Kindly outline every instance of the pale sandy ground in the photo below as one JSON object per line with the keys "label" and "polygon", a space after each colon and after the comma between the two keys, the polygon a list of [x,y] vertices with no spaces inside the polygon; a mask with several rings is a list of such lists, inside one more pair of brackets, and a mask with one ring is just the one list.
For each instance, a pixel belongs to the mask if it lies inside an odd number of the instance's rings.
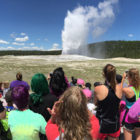
{"label": "pale sandy ground", "polygon": [[139,69],[140,69],[140,59],[131,59],[123,58],[103,59],[99,59],[82,56],[76,55],[56,55],[58,56],[53,55],[47,56],[49,55],[45,56],[4,56],[0,57],[0,81],[11,81],[15,79],[15,74],[19,71],[23,73],[24,80],[28,81],[30,83],[31,78],[34,74],[39,72],[43,73],[47,76],[48,73],[52,72],[55,68],[62,66],[69,80],[71,76],[75,76],[77,78],[82,78],[86,81],[93,82],[102,80],[102,68],[108,63],[110,63],[116,66],[117,70],[118,73],[123,74],[124,71],[130,68],[135,67]]}

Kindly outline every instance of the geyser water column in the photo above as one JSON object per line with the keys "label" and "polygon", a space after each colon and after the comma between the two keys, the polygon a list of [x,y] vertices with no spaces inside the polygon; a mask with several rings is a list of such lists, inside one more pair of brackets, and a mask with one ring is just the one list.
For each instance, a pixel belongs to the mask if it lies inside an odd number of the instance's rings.
{"label": "geyser water column", "polygon": [[90,34],[92,33],[94,41],[96,41],[96,39],[106,32],[109,27],[113,22],[115,18],[114,10],[114,6],[118,3],[118,0],[104,0],[104,1],[99,3],[97,7],[92,6],[88,6],[82,7],[84,6],[79,6],[72,11],[68,11],[67,14],[67,15],[64,21],[64,28],[62,31],[62,54],[78,54],[87,56],[91,55],[89,51],[87,46],[88,42],[87,41]]}
{"label": "geyser water column", "polygon": [[73,11],[72,12],[68,11],[67,16],[65,19],[64,24],[65,22],[64,29],[62,32],[62,43],[63,49],[62,54],[85,54],[85,52],[87,52],[86,48],[88,32],[88,23],[86,18],[85,20],[85,15],[84,17],[86,11],[85,11],[84,7],[79,6],[78,8],[77,8]]}

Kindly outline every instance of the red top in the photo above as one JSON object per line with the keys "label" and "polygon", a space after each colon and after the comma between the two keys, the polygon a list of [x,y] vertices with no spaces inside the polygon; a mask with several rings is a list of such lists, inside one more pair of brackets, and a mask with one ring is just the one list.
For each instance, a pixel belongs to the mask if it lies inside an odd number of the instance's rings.
{"label": "red top", "polygon": [[[49,120],[46,127],[46,135],[48,139],[49,140],[58,140],[59,138],[59,133],[58,126],[57,125],[52,123],[51,120]],[[99,127],[99,122],[97,118],[93,115],[90,119],[91,127],[92,127],[91,130],[91,134],[92,138],[97,139],[99,135],[99,129],[100,125]]]}

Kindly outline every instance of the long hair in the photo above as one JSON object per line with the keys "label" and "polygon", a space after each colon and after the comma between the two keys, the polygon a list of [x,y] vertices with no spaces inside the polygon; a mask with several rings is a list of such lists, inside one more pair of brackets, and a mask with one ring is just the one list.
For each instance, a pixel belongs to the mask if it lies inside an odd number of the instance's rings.
{"label": "long hair", "polygon": [[[91,126],[89,119],[88,111],[87,106],[87,100],[85,96],[80,88],[73,86],[75,87],[71,87],[64,92],[60,99],[60,103],[62,101],[58,107],[58,120],[55,122],[58,124],[60,133],[60,140],[83,140],[87,139],[88,140],[92,140],[92,138],[90,134]],[[64,134],[62,138],[62,129],[64,130]]]}
{"label": "long hair", "polygon": [[12,96],[13,103],[15,103],[15,104],[19,110],[22,110],[26,108],[28,104],[29,93],[27,88],[25,86],[21,85],[21,86],[14,87],[12,90],[11,96]]}
{"label": "long hair", "polygon": [[128,74],[128,76],[131,80],[131,85],[135,87],[136,90],[140,90],[140,77],[138,69],[134,68],[130,68],[132,69],[129,69]]}
{"label": "long hair", "polygon": [[115,92],[116,88],[116,70],[115,66],[112,65],[112,64],[108,64],[103,68],[103,72],[104,76],[109,84],[110,84],[111,87]]}
{"label": "long hair", "polygon": [[49,93],[49,89],[48,84],[46,77],[42,74],[40,73],[35,74],[32,78],[31,83],[31,88],[34,93],[30,95],[31,100],[32,98],[33,104],[36,104],[42,102],[42,96],[43,96]]}
{"label": "long hair", "polygon": [[55,96],[59,97],[68,87],[68,85],[67,85],[63,69],[60,67],[58,68],[56,68],[53,73],[50,80],[50,84],[49,84],[51,91],[52,89],[53,94],[55,94]]}

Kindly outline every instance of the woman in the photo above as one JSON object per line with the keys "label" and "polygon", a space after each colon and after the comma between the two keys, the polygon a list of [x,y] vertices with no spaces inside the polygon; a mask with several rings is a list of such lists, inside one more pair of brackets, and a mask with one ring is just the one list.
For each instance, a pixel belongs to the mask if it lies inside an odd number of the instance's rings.
{"label": "woman", "polygon": [[99,137],[101,140],[106,138],[107,136],[109,140],[117,140],[120,135],[120,131],[119,114],[119,105],[122,95],[122,85],[116,84],[116,70],[114,66],[110,64],[108,64],[104,67],[103,71],[103,75],[105,79],[105,84],[99,84],[99,85],[95,87],[95,95],[97,99],[97,118],[99,119],[100,123],[100,135]]}
{"label": "woman", "polygon": [[23,81],[23,78],[22,73],[18,72],[16,75],[16,80],[11,82],[10,85],[10,89],[12,89],[17,86],[21,85],[25,86],[29,91],[30,89],[30,88],[27,82]]}
{"label": "woman", "polygon": [[54,95],[50,94],[49,90],[48,83],[45,76],[43,74],[39,73],[35,74],[32,78],[31,83],[31,88],[33,92],[30,96],[29,103],[29,108],[35,112],[41,114],[45,119],[47,122],[50,118],[50,115],[48,111],[46,111],[46,109],[47,107],[52,108],[54,104],[55,101],[57,101],[57,99]]}
{"label": "woman", "polygon": [[131,120],[129,119],[127,114],[129,110],[136,101],[140,96],[140,78],[138,69],[134,68],[131,69],[130,68],[126,76],[126,73],[123,74],[122,84],[127,76],[129,87],[127,87],[123,88],[123,92],[125,96],[126,100],[125,99],[126,103],[126,112],[124,118],[124,122],[122,123],[124,127],[124,134],[125,140],[132,140],[132,131],[135,131],[135,134],[136,140],[140,140],[140,122],[135,122],[137,121]]}
{"label": "woman", "polygon": [[70,88],[70,83],[69,85],[67,78],[66,78],[63,70],[60,66],[59,68],[56,68],[53,72],[51,76],[50,83],[49,84],[50,88],[50,92],[53,94],[54,94],[58,99],[69,86]]}
{"label": "woman", "polygon": [[[30,96],[29,103],[29,108],[33,111],[40,114],[44,117],[47,122],[50,118],[51,117],[49,113],[46,109],[47,107],[52,108],[54,104],[55,101],[57,101],[57,98],[49,92],[48,82],[47,82],[46,78],[43,74],[39,73],[35,74],[32,78],[31,83],[31,88],[33,92]],[[40,135],[40,139],[42,140],[46,140],[46,136],[41,134]]]}
{"label": "woman", "polygon": [[23,139],[30,140],[39,140],[39,132],[42,132],[40,133],[45,134],[45,127],[47,123],[46,122],[42,115],[35,113],[29,109],[28,108],[28,103],[29,95],[28,90],[26,87],[22,86],[16,86],[12,91],[12,97],[13,101],[17,108],[17,110],[11,111],[9,114],[8,118],[8,122],[12,135],[12,139],[15,140],[25,140]]}
{"label": "woman", "polygon": [[52,118],[48,121],[48,125],[46,127],[46,135],[48,139],[49,140],[91,140],[95,140],[98,138],[99,128],[99,123],[97,118],[88,111],[87,106],[87,100],[82,90],[78,87],[73,86],[65,91],[53,108],[53,110],[50,110],[51,115],[52,113]]}

